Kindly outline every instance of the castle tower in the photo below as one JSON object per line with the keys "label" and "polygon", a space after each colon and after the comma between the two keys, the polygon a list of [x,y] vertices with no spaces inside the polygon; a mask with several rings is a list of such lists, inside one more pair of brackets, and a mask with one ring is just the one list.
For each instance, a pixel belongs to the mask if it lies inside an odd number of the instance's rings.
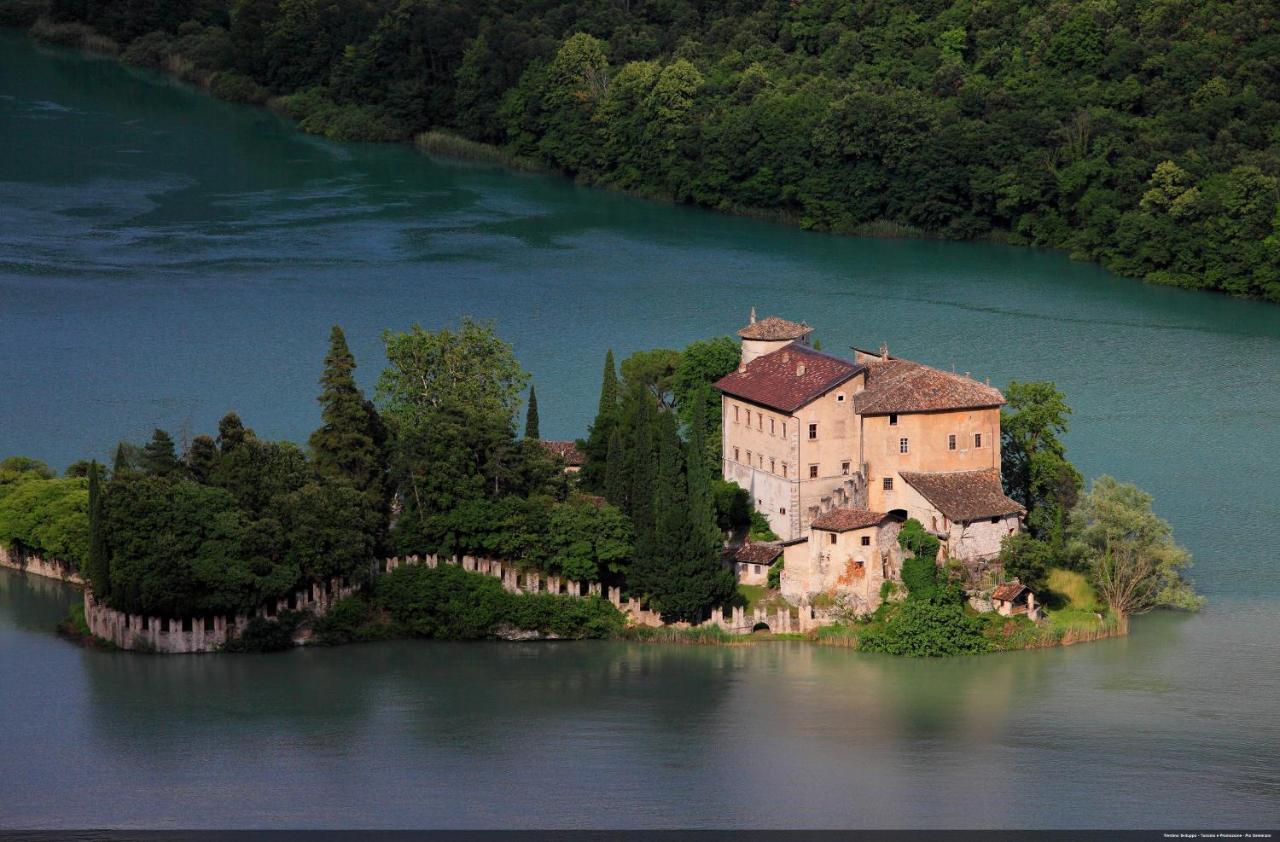
{"label": "castle tower", "polygon": [[749,324],[737,332],[742,341],[742,355],[740,365],[746,365],[757,358],[780,349],[794,340],[808,346],[812,329],[802,322],[798,323],[772,316],[758,321],[756,317],[756,310],[752,306]]}

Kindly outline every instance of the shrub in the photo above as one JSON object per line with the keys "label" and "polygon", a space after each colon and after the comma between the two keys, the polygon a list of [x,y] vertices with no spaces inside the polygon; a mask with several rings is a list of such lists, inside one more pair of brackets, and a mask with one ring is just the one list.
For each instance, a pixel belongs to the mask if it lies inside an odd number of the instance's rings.
{"label": "shrub", "polygon": [[141,67],[157,69],[162,67],[174,50],[174,46],[169,34],[161,31],[155,31],[142,36],[132,41],[124,51],[121,57],[123,63]]}
{"label": "shrub", "polygon": [[989,651],[990,643],[984,636],[985,623],[981,618],[967,614],[961,605],[954,603],[941,604],[922,600],[909,600],[896,608],[882,627],[868,627],[861,636],[860,647],[867,651],[918,657],[929,657],[979,653]]}
{"label": "shrub", "polygon": [[767,577],[767,585],[769,589],[780,589],[780,580],[781,574],[784,568],[784,558],[781,557],[770,566]]}
{"label": "shrub", "polygon": [[354,642],[384,639],[390,636],[391,630],[381,619],[380,615],[372,604],[358,596],[350,596],[335,602],[326,614],[314,620],[312,624],[316,643],[322,645],[337,645]]}
{"label": "shrub", "polygon": [[213,78],[210,87],[212,95],[225,101],[259,104],[266,103],[270,96],[269,92],[246,75],[232,71],[225,71],[216,74]]}
{"label": "shrub", "polygon": [[250,620],[241,634],[228,642],[224,648],[226,652],[245,653],[261,653],[283,651],[293,647],[294,643],[293,636],[305,616],[299,612],[282,612],[276,620],[257,616]]}

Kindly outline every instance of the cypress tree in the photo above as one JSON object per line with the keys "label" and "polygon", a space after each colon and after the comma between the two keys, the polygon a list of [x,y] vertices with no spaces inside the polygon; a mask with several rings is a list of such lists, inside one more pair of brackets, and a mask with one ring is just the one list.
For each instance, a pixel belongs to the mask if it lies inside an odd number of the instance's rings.
{"label": "cypress tree", "polygon": [[588,436],[583,445],[585,460],[581,473],[581,481],[586,488],[599,491],[604,488],[609,439],[614,429],[619,423],[620,412],[619,401],[619,386],[613,352],[611,348],[606,355],[603,372],[601,390],[597,414],[589,429]]}
{"label": "cypress tree", "polygon": [[736,589],[735,577],[720,563],[724,536],[718,525],[712,482],[713,475],[706,462],[707,447],[702,427],[696,427],[687,447],[687,499],[686,512],[688,520],[684,546],[679,558],[675,579],[681,583],[680,611],[683,619],[694,621],[702,619],[708,610],[729,600]]}
{"label": "cypress tree", "polygon": [[679,579],[682,555],[689,541],[689,527],[687,485],[683,449],[672,413],[662,413],[657,426],[658,463],[653,502],[654,518],[652,551],[646,562],[646,592],[651,596],[652,606],[666,618],[684,619],[682,593],[685,584]]}
{"label": "cypress tree", "polygon": [[365,399],[354,378],[356,361],[349,349],[342,329],[336,325],[331,329],[330,348],[324,360],[324,370],[319,382],[322,388],[318,400],[321,406],[322,425],[311,434],[309,444],[317,471],[323,476],[349,485],[366,494],[375,509],[381,511],[386,507],[386,436],[381,420],[372,404]]}
{"label": "cypress tree", "polygon": [[525,426],[525,439],[536,440],[540,439],[538,407],[535,388],[532,384],[530,387]]}
{"label": "cypress tree", "polygon": [[632,520],[635,537],[634,559],[629,584],[634,592],[641,594],[649,593],[654,583],[657,546],[655,527],[655,505],[658,476],[658,413],[653,398],[638,386],[627,398],[627,428],[623,433],[623,440],[628,446],[623,471],[630,483],[627,491],[628,513]]}
{"label": "cypress tree", "polygon": [[125,442],[119,442],[113,458],[112,471],[112,479],[125,478],[133,472],[134,466],[133,456],[135,448]]}
{"label": "cypress tree", "polygon": [[625,511],[629,509],[627,501],[630,484],[630,478],[626,470],[625,457],[625,447],[621,430],[615,427],[610,437],[606,466],[605,497],[609,502]]}
{"label": "cypress tree", "polygon": [[90,466],[88,476],[89,542],[86,577],[97,598],[101,600],[106,598],[110,591],[109,555],[106,543],[103,520],[104,504],[101,483],[101,472],[99,466],[95,460]]}
{"label": "cypress tree", "polygon": [[249,434],[237,413],[233,411],[228,413],[219,421],[217,442],[221,453],[225,454],[230,452],[243,443]]}
{"label": "cypress tree", "polygon": [[157,428],[153,432],[152,439],[144,446],[140,461],[142,469],[149,475],[162,477],[171,475],[179,465],[172,437],[165,431]]}

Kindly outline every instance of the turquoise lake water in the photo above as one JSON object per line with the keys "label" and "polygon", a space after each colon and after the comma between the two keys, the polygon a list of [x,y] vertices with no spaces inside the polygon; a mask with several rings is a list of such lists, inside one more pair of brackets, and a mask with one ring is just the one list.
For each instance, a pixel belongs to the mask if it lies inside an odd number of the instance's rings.
{"label": "turquoise lake water", "polygon": [[1055,380],[1074,408],[1068,453],[1088,477],[1108,472],[1145,487],[1197,559],[1192,578],[1211,601],[1201,614],[1140,617],[1130,638],[1060,650],[919,663],[782,643],[727,650],[598,644],[465,646],[401,643],[262,657],[143,658],[75,649],[50,633],[74,592],[0,570],[0,826],[934,826],[1274,826],[1280,823],[1280,334],[1280,307],[1142,285],[1053,253],[983,244],[836,238],[578,187],[562,179],[428,158],[406,147],[338,145],[302,135],[269,112],[217,102],[178,83],[102,60],[40,48],[8,31],[0,39],[0,455],[23,453],[60,467],[80,457],[107,458],[119,438],[145,439],[154,426],[205,433],[231,408],[262,435],[302,440],[317,423],[316,382],[331,323],[343,324],[369,387],[381,365],[380,331],[451,323],[464,314],[493,319],[536,380],[544,436],[580,436],[595,409],[602,356],[733,333],[752,308],[810,322],[827,351],[887,342],[894,353],[986,378]]}

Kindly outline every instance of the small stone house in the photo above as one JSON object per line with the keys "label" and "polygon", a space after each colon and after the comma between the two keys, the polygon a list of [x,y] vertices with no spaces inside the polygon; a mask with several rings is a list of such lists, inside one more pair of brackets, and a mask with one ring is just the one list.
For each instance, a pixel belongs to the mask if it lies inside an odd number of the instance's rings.
{"label": "small stone house", "polygon": [[858,614],[873,611],[880,603],[880,592],[883,581],[899,579],[902,555],[897,541],[902,519],[889,514],[856,507],[839,507],[821,514],[811,522],[809,537],[785,543],[785,561],[781,579],[782,596],[793,602],[808,603],[821,594],[844,598]]}
{"label": "small stone house", "polygon": [[941,473],[900,472],[904,485],[901,498],[906,509],[928,530],[940,539],[942,558],[953,558],[969,562],[990,559],[998,555],[1003,537],[1018,531],[1026,509],[1004,494],[999,471],[995,469]]}
{"label": "small stone house", "polygon": [[991,596],[992,609],[1003,616],[1010,617],[1017,615],[1026,615],[1029,619],[1036,621],[1040,619],[1042,615],[1041,607],[1037,602],[1034,594],[1029,588],[1015,580],[997,586]]}
{"label": "small stone house", "polygon": [[577,474],[585,463],[585,454],[579,449],[575,441],[545,440],[540,442],[541,446],[554,458],[562,462],[566,474]]}
{"label": "small stone house", "polygon": [[726,566],[733,571],[740,584],[767,586],[769,569],[784,554],[783,546],[779,543],[748,542],[736,547],[727,549],[725,555]]}

